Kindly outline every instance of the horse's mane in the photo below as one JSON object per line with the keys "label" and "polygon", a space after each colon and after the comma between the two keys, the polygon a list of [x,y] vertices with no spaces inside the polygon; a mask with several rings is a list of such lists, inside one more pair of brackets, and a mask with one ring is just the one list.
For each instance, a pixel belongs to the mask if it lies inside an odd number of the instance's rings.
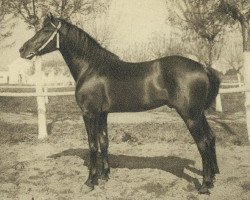
{"label": "horse's mane", "polygon": [[89,57],[94,54],[100,58],[105,58],[105,59],[109,58],[112,59],[119,60],[119,57],[113,53],[101,46],[101,44],[99,43],[91,36],[86,32],[80,28],[70,23],[63,19],[60,19],[60,21],[68,27],[68,37],[74,38],[73,39],[74,43],[74,47],[81,51],[85,53],[85,56]]}

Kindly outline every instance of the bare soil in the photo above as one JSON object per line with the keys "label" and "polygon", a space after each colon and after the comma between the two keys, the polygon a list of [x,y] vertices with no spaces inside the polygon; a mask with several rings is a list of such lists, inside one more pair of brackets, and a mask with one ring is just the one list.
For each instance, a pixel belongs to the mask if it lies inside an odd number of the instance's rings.
{"label": "bare soil", "polygon": [[111,173],[109,182],[100,181],[98,186],[92,191],[85,193],[83,187],[88,174],[88,147],[86,135],[81,117],[77,113],[68,115],[62,114],[50,114],[48,121],[49,138],[41,141],[37,139],[37,125],[36,116],[31,113],[0,113],[0,119],[1,123],[0,148],[1,153],[0,158],[0,199],[7,200],[32,200],[49,199],[53,200],[80,199],[88,200],[97,199],[103,200],[164,199],[190,199],[233,200],[237,199],[247,200],[250,196],[250,147],[247,141],[246,133],[245,116],[243,112],[231,114],[222,114],[208,113],[208,119],[218,138],[217,147],[218,160],[221,172],[216,178],[215,185],[210,195],[199,195],[197,191],[202,180],[201,171],[201,159],[196,147],[184,124],[177,114],[171,110],[166,113],[161,110],[155,110],[150,112],[138,113],[112,114],[109,118],[110,151]]}

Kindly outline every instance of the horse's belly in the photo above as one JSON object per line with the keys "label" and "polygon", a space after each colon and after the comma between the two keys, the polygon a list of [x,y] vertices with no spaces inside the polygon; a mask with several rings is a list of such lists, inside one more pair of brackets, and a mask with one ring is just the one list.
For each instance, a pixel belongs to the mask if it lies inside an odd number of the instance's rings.
{"label": "horse's belly", "polygon": [[168,94],[166,90],[162,87],[158,86],[157,88],[154,84],[149,84],[145,85],[145,81],[144,83],[127,85],[119,85],[113,89],[111,95],[110,94],[111,99],[110,103],[111,103],[109,110],[111,112],[134,112],[146,110],[155,108],[166,104],[168,98]]}

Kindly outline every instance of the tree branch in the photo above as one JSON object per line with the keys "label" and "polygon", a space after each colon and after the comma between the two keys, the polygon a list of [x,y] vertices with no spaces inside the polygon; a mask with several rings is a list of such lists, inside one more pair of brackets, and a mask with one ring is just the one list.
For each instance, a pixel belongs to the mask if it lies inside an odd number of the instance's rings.
{"label": "tree branch", "polygon": [[243,24],[245,20],[245,17],[243,13],[241,13],[241,12],[236,5],[232,4],[230,4],[226,1],[224,0],[220,0],[220,4],[218,8],[219,12],[221,12],[230,16],[235,20],[236,20]]}
{"label": "tree branch", "polygon": [[250,18],[250,9],[246,14],[246,18],[249,22]]}
{"label": "tree branch", "polygon": [[22,1],[22,5],[24,9],[27,13],[28,16],[31,16],[31,13],[27,5],[27,2]]}

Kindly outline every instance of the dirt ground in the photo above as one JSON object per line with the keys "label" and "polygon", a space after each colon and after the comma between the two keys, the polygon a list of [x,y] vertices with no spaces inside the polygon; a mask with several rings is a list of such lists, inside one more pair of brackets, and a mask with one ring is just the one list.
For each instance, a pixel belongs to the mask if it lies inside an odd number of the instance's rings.
{"label": "dirt ground", "polygon": [[[92,191],[85,193],[83,189],[88,173],[88,146],[82,120],[78,115],[63,116],[49,116],[48,123],[49,137],[41,141],[37,139],[36,117],[32,114],[24,113],[1,113],[0,119],[1,123],[0,160],[0,200],[38,200],[42,199],[51,200],[77,199],[90,200],[95,199],[106,200],[142,200],[164,199],[215,200],[245,200],[250,199],[250,146],[237,138],[234,134],[244,130],[241,134],[245,134],[244,114],[225,115],[223,118],[210,114],[208,118],[212,127],[217,133],[225,136],[218,138],[217,151],[218,160],[221,173],[217,175],[215,185],[210,195],[199,195],[197,191],[202,180],[201,171],[201,160],[197,149],[180,118],[172,112],[168,114],[160,112],[148,112],[132,114],[114,114],[109,117],[109,121],[111,174],[108,182],[100,181],[98,186]],[[220,142],[226,137],[228,142]]]}

